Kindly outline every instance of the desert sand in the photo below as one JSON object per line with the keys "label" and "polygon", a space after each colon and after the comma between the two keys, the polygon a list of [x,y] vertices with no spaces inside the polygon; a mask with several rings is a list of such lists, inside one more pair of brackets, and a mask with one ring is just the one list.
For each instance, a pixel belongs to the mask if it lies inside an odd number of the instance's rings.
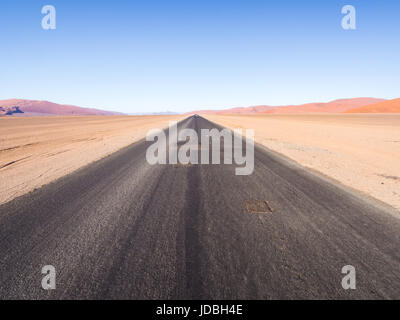
{"label": "desert sand", "polygon": [[382,201],[400,211],[400,114],[312,114],[308,115],[270,114],[262,115],[205,115],[210,120],[230,128],[249,128],[255,130],[255,141],[291,159],[308,168],[312,169],[338,181],[343,184]]}
{"label": "desert sand", "polygon": [[80,116],[56,117],[8,117],[0,118],[0,204],[22,195],[107,155],[144,137],[149,129],[167,127],[169,121],[177,120],[183,116]]}

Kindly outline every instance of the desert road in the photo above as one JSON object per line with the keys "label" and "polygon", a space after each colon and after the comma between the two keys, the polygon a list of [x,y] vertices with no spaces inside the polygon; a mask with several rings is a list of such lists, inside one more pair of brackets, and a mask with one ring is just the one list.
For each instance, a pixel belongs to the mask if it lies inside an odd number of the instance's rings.
{"label": "desert road", "polygon": [[[255,170],[250,176],[235,176],[236,165],[149,165],[145,159],[146,149],[152,143],[142,140],[39,189],[0,206],[0,299],[306,299],[400,299],[400,220],[380,203],[367,199],[301,167],[260,146],[255,146]],[[52,264],[56,270],[56,290],[46,290],[41,288],[41,267]],[[341,272],[344,265],[353,265],[356,271],[356,289],[343,290],[341,283],[344,276]],[[201,117],[189,117],[178,124],[180,128],[212,128],[216,125]],[[255,213],[250,209],[260,206],[265,212]]]}

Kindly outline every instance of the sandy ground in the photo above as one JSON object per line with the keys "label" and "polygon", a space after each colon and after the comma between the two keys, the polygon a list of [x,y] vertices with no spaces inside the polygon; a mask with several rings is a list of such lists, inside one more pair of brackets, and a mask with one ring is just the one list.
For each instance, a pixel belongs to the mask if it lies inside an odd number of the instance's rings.
{"label": "sandy ground", "polygon": [[400,114],[363,114],[293,115],[276,115],[205,115],[210,120],[230,128],[250,128],[255,130],[255,141],[294,160],[304,166],[315,170],[335,179],[343,184],[358,190],[384,202],[400,211]]}
{"label": "sandy ground", "polygon": [[48,117],[0,118],[0,204],[26,193],[107,155],[144,137],[149,129],[167,127],[170,121],[179,119],[184,116],[83,116],[60,117]]}

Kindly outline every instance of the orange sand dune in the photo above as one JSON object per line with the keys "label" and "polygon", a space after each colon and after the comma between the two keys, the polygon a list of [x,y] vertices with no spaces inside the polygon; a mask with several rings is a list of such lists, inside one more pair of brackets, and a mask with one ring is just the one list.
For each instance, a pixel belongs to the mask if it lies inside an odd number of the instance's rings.
{"label": "orange sand dune", "polygon": [[385,101],[378,103],[357,108],[350,110],[347,111],[347,113],[400,113],[400,98],[392,100],[386,101]]}
{"label": "orange sand dune", "polygon": [[355,98],[351,99],[344,99],[336,100],[326,103],[311,103],[300,105],[287,106],[279,107],[263,112],[266,113],[277,113],[284,114],[291,113],[289,114],[306,113],[340,113],[356,108],[384,101],[383,99],[369,98]]}
{"label": "orange sand dune", "polygon": [[199,110],[188,113],[188,115],[195,114],[246,114],[269,113],[282,113],[286,114],[288,113],[292,114],[303,113],[341,113],[356,108],[384,101],[384,99],[370,98],[353,98],[351,99],[341,99],[326,103],[311,103],[300,105],[278,106],[272,106],[264,105],[245,107],[240,107],[222,110]]}
{"label": "orange sand dune", "polygon": [[22,112],[19,114],[28,115],[41,115],[39,114],[48,115],[116,115],[120,113],[101,110],[90,108],[85,108],[69,105],[63,105],[54,103],[47,101],[30,100],[16,99],[10,99],[6,100],[0,100],[0,115],[7,115],[7,111],[13,108],[17,107]]}

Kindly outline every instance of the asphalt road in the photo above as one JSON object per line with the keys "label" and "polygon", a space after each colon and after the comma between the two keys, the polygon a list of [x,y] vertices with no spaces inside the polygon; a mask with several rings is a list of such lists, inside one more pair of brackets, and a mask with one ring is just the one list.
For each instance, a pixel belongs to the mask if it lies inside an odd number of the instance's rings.
{"label": "asphalt road", "polygon": [[[361,197],[295,165],[259,145],[255,150],[255,170],[251,176],[238,176],[234,174],[235,165],[148,165],[145,155],[149,142],[140,141],[70,175],[0,207],[0,299],[228,299],[400,299],[400,220],[378,203]],[[56,269],[56,289],[46,291],[41,288],[41,267],[52,264]],[[344,290],[341,285],[343,275],[340,270],[346,265],[353,265],[356,271],[356,290]],[[216,126],[203,118],[190,117],[179,124],[179,128],[211,128]],[[255,200],[267,201],[273,212],[251,213],[248,206]]]}

